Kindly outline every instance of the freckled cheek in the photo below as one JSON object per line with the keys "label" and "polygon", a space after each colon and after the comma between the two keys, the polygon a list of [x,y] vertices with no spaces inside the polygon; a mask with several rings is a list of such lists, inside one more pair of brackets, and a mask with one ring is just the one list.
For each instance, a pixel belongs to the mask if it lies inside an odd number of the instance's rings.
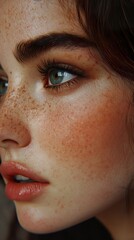
{"label": "freckled cheek", "polygon": [[[83,165],[86,167],[97,162],[97,164],[101,166],[103,162],[103,169],[106,164],[106,168],[111,167],[111,162],[109,164],[109,154],[111,157],[111,151],[114,151],[116,155],[116,147],[120,142],[120,137],[121,131],[119,127],[120,123],[120,119],[118,110],[116,110],[116,106],[112,106],[110,107],[105,104],[101,103],[100,105],[92,107],[84,108],[85,105],[78,108],[78,106],[72,106],[57,107],[57,111],[52,113],[50,117],[45,121],[45,129],[40,133],[41,137],[41,148],[47,151],[51,159],[57,160],[62,162],[62,165],[67,164],[76,165],[80,167]],[[111,158],[110,161],[114,161],[116,160]]]}

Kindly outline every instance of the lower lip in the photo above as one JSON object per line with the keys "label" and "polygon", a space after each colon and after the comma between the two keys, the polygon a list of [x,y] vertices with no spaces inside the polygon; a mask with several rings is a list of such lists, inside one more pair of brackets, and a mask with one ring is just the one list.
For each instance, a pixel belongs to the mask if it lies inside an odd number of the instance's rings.
{"label": "lower lip", "polygon": [[40,195],[43,191],[45,187],[47,187],[48,184],[46,183],[35,182],[27,183],[18,183],[11,181],[9,181],[6,186],[6,194],[9,199],[15,201],[29,201],[33,200]]}

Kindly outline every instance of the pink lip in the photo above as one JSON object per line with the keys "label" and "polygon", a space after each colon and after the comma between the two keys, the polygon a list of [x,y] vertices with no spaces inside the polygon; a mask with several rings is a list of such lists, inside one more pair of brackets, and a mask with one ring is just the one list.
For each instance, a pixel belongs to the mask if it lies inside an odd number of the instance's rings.
{"label": "pink lip", "polygon": [[[43,179],[32,171],[28,169],[23,165],[19,163],[13,162],[15,161],[11,161],[9,162],[3,162],[0,167],[0,172],[7,182],[5,191],[8,198],[12,200],[19,201],[30,201],[39,196],[49,184],[49,182],[48,181]],[[35,182],[27,182],[29,183],[16,182],[14,179],[15,175],[21,175],[33,180]]]}

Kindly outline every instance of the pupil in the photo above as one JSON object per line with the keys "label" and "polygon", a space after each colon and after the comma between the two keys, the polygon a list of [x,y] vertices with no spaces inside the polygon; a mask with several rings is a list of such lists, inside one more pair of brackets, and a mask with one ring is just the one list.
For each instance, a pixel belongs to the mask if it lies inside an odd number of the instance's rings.
{"label": "pupil", "polygon": [[55,79],[58,80],[58,73],[55,73]]}

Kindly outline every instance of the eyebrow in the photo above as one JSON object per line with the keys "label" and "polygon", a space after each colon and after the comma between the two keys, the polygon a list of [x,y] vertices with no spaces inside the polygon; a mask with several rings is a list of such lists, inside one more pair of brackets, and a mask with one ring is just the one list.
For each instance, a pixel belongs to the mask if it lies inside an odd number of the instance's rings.
{"label": "eyebrow", "polygon": [[14,55],[18,62],[19,62],[23,63],[32,59],[38,56],[43,53],[45,53],[51,49],[60,48],[71,49],[69,50],[80,48],[92,48],[90,47],[96,48],[96,46],[94,42],[89,40],[86,38],[78,35],[66,33],[53,33],[46,35],[42,35],[34,39],[31,39],[27,41],[22,41],[16,45],[16,47],[14,51]]}

